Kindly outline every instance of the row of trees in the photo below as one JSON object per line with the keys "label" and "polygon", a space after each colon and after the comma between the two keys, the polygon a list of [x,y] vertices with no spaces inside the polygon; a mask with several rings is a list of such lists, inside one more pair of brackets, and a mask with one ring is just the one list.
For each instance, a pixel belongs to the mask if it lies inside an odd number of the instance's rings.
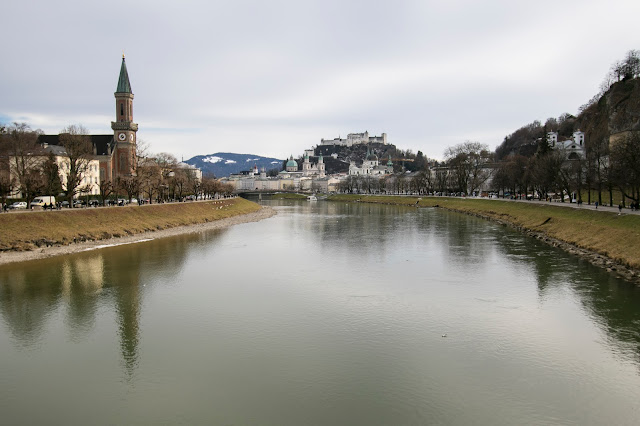
{"label": "row of trees", "polygon": [[[575,194],[578,201],[582,201],[582,194],[586,192],[587,202],[597,201],[601,205],[605,194],[608,203],[612,206],[614,190],[620,192],[623,204],[626,198],[637,203],[640,199],[640,132],[629,132],[609,144],[608,140],[592,141],[587,145],[586,156],[567,159],[566,153],[561,150],[550,150],[545,142],[541,142],[537,154],[531,157],[513,154],[498,164],[493,181],[497,188],[514,193],[537,194],[544,199],[551,193],[559,193],[564,201],[564,195]],[[596,199],[592,200],[592,192],[596,193]]]}
{"label": "row of trees", "polygon": [[155,155],[143,155],[144,147],[139,144],[137,175],[119,179],[114,185],[104,181],[105,188],[100,188],[101,198],[106,198],[105,193],[122,189],[130,201],[133,197],[144,197],[152,203],[154,199],[160,202],[181,200],[187,196],[192,195],[198,198],[213,198],[217,195],[230,195],[234,189],[232,185],[224,184],[212,177],[205,177],[201,179],[196,175],[196,170],[179,165],[178,161],[172,154],[162,153]]}

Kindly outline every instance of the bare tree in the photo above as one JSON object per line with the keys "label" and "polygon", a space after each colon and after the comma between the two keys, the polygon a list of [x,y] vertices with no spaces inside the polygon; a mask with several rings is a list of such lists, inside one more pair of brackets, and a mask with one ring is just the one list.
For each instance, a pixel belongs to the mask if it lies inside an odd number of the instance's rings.
{"label": "bare tree", "polygon": [[640,76],[640,51],[636,50],[630,50],[627,54],[622,64],[622,71],[624,79],[629,79],[634,78]]}
{"label": "bare tree", "polygon": [[42,165],[43,191],[45,195],[50,195],[55,196],[61,193],[62,189],[59,167],[55,155],[50,151]]}
{"label": "bare tree", "polygon": [[187,182],[188,182],[185,170],[181,168],[176,168],[173,173],[173,176],[170,176],[169,183],[170,193],[172,198],[180,200],[182,199]]}
{"label": "bare tree", "polygon": [[616,141],[610,148],[610,159],[612,166],[611,172],[613,181],[622,193],[623,197],[628,198],[636,202],[640,201],[640,132],[636,131],[630,133]]}
{"label": "bare tree", "polygon": [[541,197],[547,197],[550,193],[558,190],[561,186],[560,172],[565,160],[565,156],[564,153],[557,151],[551,151],[543,155],[536,156],[532,164],[531,174],[534,185],[537,189]]}
{"label": "bare tree", "polygon": [[128,176],[126,177],[118,177],[117,182],[117,188],[122,189],[126,193],[129,203],[133,198],[138,196],[140,191],[140,180],[138,176]]}
{"label": "bare tree", "polygon": [[468,141],[449,148],[445,151],[445,158],[453,175],[457,191],[468,193],[472,192],[479,188],[489,177],[489,171],[484,166],[492,159],[487,145],[476,142]]}
{"label": "bare tree", "polygon": [[72,204],[74,196],[81,192],[80,186],[83,182],[83,180],[88,169],[93,149],[91,141],[87,131],[82,125],[70,125],[62,131],[59,137],[61,145],[64,147],[66,160],[65,168],[67,197],[70,204]]}
{"label": "bare tree", "polygon": [[186,169],[185,174],[186,178],[188,187],[193,193],[196,199],[199,197],[201,189],[201,182],[198,178],[195,170],[191,169]]}
{"label": "bare tree", "polygon": [[10,175],[14,176],[18,189],[26,200],[29,207],[31,201],[41,189],[42,185],[42,178],[39,172],[43,160],[42,156],[44,152],[41,146],[37,143],[38,131],[34,131],[25,123],[15,123],[7,129],[5,136],[3,135],[3,143],[7,144],[5,149],[9,157],[9,163]]}
{"label": "bare tree", "polygon": [[159,194],[160,185],[162,184],[162,172],[154,158],[145,158],[138,164],[137,173],[140,184],[140,190],[146,194],[149,199],[149,203],[153,203],[153,197]]}
{"label": "bare tree", "polygon": [[114,191],[114,186],[110,180],[102,179],[99,184],[99,195],[101,202],[103,206],[105,205],[106,201],[109,197]]}

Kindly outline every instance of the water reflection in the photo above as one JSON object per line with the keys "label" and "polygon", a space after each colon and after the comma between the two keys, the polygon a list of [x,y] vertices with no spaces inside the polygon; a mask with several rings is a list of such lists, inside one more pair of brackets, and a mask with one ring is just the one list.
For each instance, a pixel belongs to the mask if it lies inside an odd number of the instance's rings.
{"label": "water reflection", "polygon": [[[499,269],[517,269],[522,276],[532,276],[535,280],[539,298],[543,303],[549,294],[566,284],[574,292],[590,317],[610,338],[614,348],[622,353],[633,352],[633,358],[640,364],[640,288],[621,280],[584,260],[506,227],[471,216],[434,209],[420,209],[398,206],[384,206],[362,203],[294,203],[282,201],[270,203],[281,207],[291,215],[291,236],[311,235],[321,239],[325,252],[334,252],[359,261],[352,268],[378,261],[389,261],[388,257],[401,250],[406,252],[419,240],[420,249],[428,256],[443,254],[441,268],[466,275],[470,279],[484,273],[500,278]],[[429,275],[429,269],[417,268],[410,272]],[[404,276],[398,269],[398,279],[416,279],[415,275]],[[409,268],[408,264],[400,264],[401,268]],[[306,220],[310,214],[315,219]]]}
{"label": "water reflection", "polygon": [[98,317],[108,310],[114,313],[125,375],[128,379],[134,374],[139,355],[140,329],[144,292],[159,283],[171,283],[180,272],[187,257],[198,253],[201,248],[210,245],[224,234],[225,230],[186,235],[172,238],[85,252],[73,255],[0,267],[0,314],[16,345],[25,350],[36,350],[46,338],[50,320],[62,315],[69,340],[76,343],[88,340],[94,332]]}

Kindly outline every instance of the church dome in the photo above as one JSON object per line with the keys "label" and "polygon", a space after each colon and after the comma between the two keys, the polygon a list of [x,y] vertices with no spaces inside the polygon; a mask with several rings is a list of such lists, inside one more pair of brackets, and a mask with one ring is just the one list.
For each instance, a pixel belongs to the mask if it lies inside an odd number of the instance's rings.
{"label": "church dome", "polygon": [[372,153],[368,155],[366,159],[369,161],[378,161],[378,156],[373,153]]}
{"label": "church dome", "polygon": [[286,168],[294,168],[295,166],[296,170],[298,168],[298,164],[297,163],[293,158],[292,155],[289,160],[286,164]]}

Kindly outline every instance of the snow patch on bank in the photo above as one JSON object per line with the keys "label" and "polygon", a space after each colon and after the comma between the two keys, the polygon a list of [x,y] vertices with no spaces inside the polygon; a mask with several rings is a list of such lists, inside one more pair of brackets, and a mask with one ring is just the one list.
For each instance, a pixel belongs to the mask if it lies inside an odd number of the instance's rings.
{"label": "snow patch on bank", "polygon": [[143,239],[135,241],[107,244],[98,245],[93,247],[89,247],[81,251],[90,251],[103,248],[112,247],[131,244],[150,241],[155,240],[152,238],[146,238],[148,239]]}

